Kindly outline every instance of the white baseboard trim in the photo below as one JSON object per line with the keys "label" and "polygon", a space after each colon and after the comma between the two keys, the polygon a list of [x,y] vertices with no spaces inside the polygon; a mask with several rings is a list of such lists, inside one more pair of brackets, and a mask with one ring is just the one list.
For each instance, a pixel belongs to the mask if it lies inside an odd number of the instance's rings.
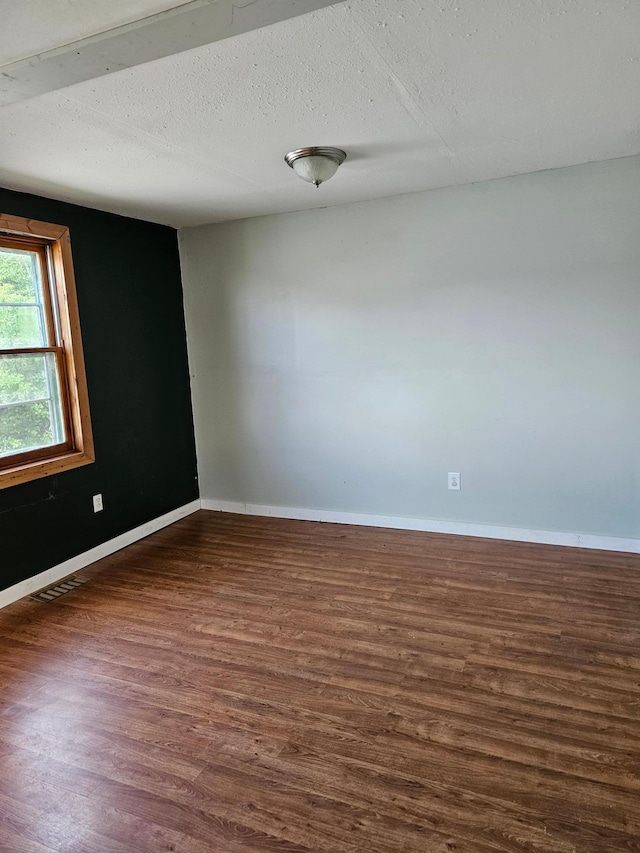
{"label": "white baseboard trim", "polygon": [[189,515],[201,508],[201,500],[195,500],[114,538],[62,563],[10,587],[0,592],[0,609],[34,592],[57,582],[71,574]]}
{"label": "white baseboard trim", "polygon": [[193,501],[21,582],[0,592],[0,609],[81,569],[201,509],[250,515],[421,531],[467,536],[640,554],[640,539],[624,538],[533,529],[504,527],[470,523],[356,513],[265,505],[209,499]]}
{"label": "white baseboard trim", "polygon": [[515,528],[460,522],[386,516],[357,513],[273,506],[208,499],[201,499],[201,509],[234,513],[282,518],[422,531],[467,536],[612,551],[626,552],[640,554],[640,539],[624,538],[523,528]]}

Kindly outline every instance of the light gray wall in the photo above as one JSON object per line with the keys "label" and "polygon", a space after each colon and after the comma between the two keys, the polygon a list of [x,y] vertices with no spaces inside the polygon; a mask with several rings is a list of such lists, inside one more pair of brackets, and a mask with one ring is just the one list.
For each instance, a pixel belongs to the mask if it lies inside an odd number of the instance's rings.
{"label": "light gray wall", "polygon": [[[631,158],[350,205],[183,230],[180,235],[202,498],[632,537],[640,537],[640,159]],[[447,471],[461,471],[462,491],[447,491]]]}

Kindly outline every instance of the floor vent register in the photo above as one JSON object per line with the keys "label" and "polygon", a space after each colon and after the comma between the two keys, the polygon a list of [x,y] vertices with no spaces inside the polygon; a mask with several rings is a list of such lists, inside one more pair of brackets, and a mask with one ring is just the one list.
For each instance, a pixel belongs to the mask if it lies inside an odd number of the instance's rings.
{"label": "floor vent register", "polygon": [[89,579],[75,576],[71,576],[53,586],[41,590],[30,595],[30,598],[47,603],[54,601],[61,596],[75,589],[85,583]]}

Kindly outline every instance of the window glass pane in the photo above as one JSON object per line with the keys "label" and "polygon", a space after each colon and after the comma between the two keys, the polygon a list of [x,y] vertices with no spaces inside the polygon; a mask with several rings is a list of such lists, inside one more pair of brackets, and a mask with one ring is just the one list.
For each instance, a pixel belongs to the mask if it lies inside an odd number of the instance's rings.
{"label": "window glass pane", "polygon": [[53,445],[64,442],[64,423],[61,401],[60,388],[55,355],[51,353],[16,355],[0,355],[0,456]]}
{"label": "window glass pane", "polygon": [[0,405],[44,399],[49,397],[48,364],[56,358],[51,354],[41,354],[6,355],[0,355]]}
{"label": "window glass pane", "polygon": [[0,348],[47,345],[39,257],[38,252],[0,247]]}
{"label": "window glass pane", "polygon": [[21,306],[0,304],[0,349],[5,348],[34,347],[46,346],[44,331],[42,327],[42,312],[39,306]]}

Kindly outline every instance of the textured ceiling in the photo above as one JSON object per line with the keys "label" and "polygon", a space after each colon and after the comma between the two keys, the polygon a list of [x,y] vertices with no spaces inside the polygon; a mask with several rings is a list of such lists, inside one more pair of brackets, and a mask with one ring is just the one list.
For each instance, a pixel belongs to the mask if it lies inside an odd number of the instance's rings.
{"label": "textured ceiling", "polygon": [[[318,207],[640,153],[640,3],[615,0],[349,0],[307,15],[0,108],[0,184],[177,226]],[[94,32],[177,4],[146,0],[109,2],[33,0],[19,4],[4,2],[14,38],[0,37],[5,58],[44,49]],[[288,150],[307,145],[337,145],[350,155],[334,179],[317,190],[297,178],[281,159]],[[40,44],[22,38],[28,16],[56,5],[84,10],[74,31],[69,17],[59,29],[42,28]]]}

